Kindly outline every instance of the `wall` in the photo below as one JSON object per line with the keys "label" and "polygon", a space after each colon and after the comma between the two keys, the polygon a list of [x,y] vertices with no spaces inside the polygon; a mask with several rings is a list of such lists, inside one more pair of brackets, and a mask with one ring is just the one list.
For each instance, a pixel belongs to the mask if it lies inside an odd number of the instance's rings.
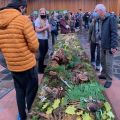
{"label": "wall", "polygon": [[79,10],[77,9],[82,9],[84,11],[92,11],[96,3],[96,0],[28,0],[28,13],[30,13],[34,10],[37,10],[41,8],[42,7],[44,7],[49,10],[64,10],[68,9],[66,10],[71,10],[75,12]]}
{"label": "wall", "polygon": [[[118,1],[120,1],[120,0],[97,0],[97,3],[101,3],[105,5],[108,11],[111,12],[113,11],[118,14],[118,9],[117,11],[118,7],[117,9]],[[119,5],[120,5],[120,4],[119,3]]]}
{"label": "wall", "polygon": [[[63,10],[65,9],[70,10],[75,12],[79,10],[77,9],[81,9],[80,8],[84,11],[92,11],[97,3],[101,3],[105,4],[105,7],[106,5],[108,11],[115,11],[118,15],[120,12],[120,0],[27,0],[28,2],[28,14],[35,10],[37,10],[42,7],[44,7],[49,10]],[[0,8],[5,6],[9,3],[10,3],[11,0],[0,0]]]}
{"label": "wall", "polygon": [[108,11],[112,12],[113,11],[117,13],[118,15],[120,11],[120,0],[28,0],[28,13],[30,13],[34,10],[38,10],[39,8],[44,7],[49,10],[63,10],[65,9],[70,10],[75,12],[79,10],[77,9],[81,9],[80,8],[84,11],[92,11],[94,8],[96,4],[100,3],[105,4],[105,7],[106,5]]}

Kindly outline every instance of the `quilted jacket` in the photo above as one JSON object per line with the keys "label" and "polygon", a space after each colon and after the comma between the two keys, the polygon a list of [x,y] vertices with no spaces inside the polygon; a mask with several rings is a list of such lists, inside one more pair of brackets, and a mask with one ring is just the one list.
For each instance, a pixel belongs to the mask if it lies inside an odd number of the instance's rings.
{"label": "quilted jacket", "polygon": [[31,22],[28,17],[22,15],[18,10],[12,9],[5,9],[0,11],[0,50],[3,54],[5,58],[7,65],[8,69],[11,71],[16,72],[20,72],[25,71],[29,69],[30,69],[36,65],[35,53],[39,46],[38,40],[36,34],[34,30]]}

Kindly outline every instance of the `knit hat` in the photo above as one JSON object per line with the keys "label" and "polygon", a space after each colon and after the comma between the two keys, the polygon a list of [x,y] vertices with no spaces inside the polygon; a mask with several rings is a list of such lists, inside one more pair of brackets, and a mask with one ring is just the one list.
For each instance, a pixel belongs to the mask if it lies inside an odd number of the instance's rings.
{"label": "knit hat", "polygon": [[6,6],[9,8],[13,8],[17,9],[21,6],[27,6],[27,1],[25,0],[11,0],[13,1]]}

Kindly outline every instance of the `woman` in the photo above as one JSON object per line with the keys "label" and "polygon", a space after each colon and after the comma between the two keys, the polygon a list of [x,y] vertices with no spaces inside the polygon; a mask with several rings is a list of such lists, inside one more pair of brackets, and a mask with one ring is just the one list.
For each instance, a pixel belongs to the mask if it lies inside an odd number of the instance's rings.
{"label": "woman", "polygon": [[47,53],[48,49],[48,38],[50,27],[50,26],[46,17],[46,9],[45,8],[41,8],[39,11],[39,15],[35,22],[35,30],[36,30],[40,45],[39,48],[39,54],[40,52],[38,63],[38,69],[39,75],[44,73],[44,67],[45,69],[46,65],[44,65],[44,59]]}
{"label": "woman", "polygon": [[69,20],[68,16],[62,16],[64,17],[60,20],[60,24],[61,34],[66,34],[70,32],[70,27]]}

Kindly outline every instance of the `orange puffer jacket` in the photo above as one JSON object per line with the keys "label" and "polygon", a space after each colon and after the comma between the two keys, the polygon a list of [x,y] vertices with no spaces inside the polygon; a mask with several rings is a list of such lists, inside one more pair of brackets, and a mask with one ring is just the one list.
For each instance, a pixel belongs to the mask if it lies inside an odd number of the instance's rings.
{"label": "orange puffer jacket", "polygon": [[28,17],[22,15],[18,10],[12,9],[5,9],[0,11],[0,49],[2,52],[5,58],[8,68],[10,71],[19,72],[25,71],[35,66],[36,64],[35,53],[39,46],[38,40],[36,34],[34,30],[31,22]]}

